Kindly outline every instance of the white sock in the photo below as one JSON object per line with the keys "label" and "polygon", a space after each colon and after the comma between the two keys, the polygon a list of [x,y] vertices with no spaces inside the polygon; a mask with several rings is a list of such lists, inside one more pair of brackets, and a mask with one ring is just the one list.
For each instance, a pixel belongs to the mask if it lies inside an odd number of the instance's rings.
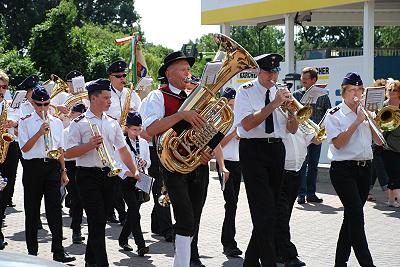
{"label": "white sock", "polygon": [[191,240],[189,236],[185,236],[179,235],[177,234],[175,238],[175,251],[173,267],[189,267],[190,261],[191,244]]}

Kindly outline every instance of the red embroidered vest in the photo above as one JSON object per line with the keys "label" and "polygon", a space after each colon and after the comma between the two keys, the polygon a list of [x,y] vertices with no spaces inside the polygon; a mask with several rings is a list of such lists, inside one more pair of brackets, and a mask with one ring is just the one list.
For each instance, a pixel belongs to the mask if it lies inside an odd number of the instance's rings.
{"label": "red embroidered vest", "polygon": [[158,90],[161,90],[163,94],[164,100],[165,113],[164,117],[166,117],[176,113],[179,109],[185,100],[180,96],[177,94],[173,93],[170,89],[168,85],[163,87],[162,87]]}

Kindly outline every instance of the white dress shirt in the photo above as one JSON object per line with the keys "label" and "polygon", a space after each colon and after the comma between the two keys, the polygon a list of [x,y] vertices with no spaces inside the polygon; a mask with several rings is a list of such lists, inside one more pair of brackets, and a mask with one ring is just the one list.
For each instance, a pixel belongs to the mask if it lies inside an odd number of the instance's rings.
{"label": "white dress shirt", "polygon": [[[235,137],[234,137],[222,148],[224,161],[225,160],[234,161],[239,161],[239,140]],[[227,135],[231,134],[235,129],[236,131],[236,126],[232,126],[231,128],[226,135]]]}
{"label": "white dress shirt", "polygon": [[299,128],[295,134],[288,134],[286,139],[282,139],[285,146],[286,153],[285,160],[285,165],[284,169],[287,170],[294,171],[298,172],[301,168],[303,164],[307,154],[307,148],[310,143],[315,135],[313,134],[307,134],[303,133]]}
{"label": "white dress shirt", "polygon": [[[128,92],[129,88],[123,88],[123,90],[122,91],[112,88],[111,93],[111,106],[107,112],[106,110],[106,114],[110,115],[111,117],[116,118],[120,122],[121,112],[124,106]],[[137,94],[136,92],[132,92],[131,96],[131,100],[130,107],[132,111],[138,111],[140,110],[141,102],[140,98]]]}
{"label": "white dress shirt", "polygon": [[[18,138],[19,144],[21,148],[38,132],[40,128],[43,123],[43,119],[36,113],[38,112],[34,112],[24,117],[20,118],[19,122],[18,131]],[[49,149],[57,148],[64,148],[64,144],[63,127],[62,123],[59,119],[52,116],[53,115],[48,114],[53,144],[53,147]],[[22,152],[23,158],[27,160],[37,158],[47,158],[47,152],[45,148],[44,136],[41,136],[28,152]]]}
{"label": "white dress shirt", "polygon": [[371,145],[372,145],[372,134],[367,120],[361,123],[350,138],[347,144],[340,149],[336,149],[332,142],[333,139],[343,132],[347,130],[356,119],[357,115],[343,102],[329,111],[328,111],[326,119],[326,124],[327,140],[329,145],[328,154],[328,159],[331,161],[358,160],[371,160],[373,156]]}
{"label": "white dress shirt", "polygon": [[[266,91],[267,93],[268,88],[263,87],[257,79],[238,87],[234,110],[235,120],[234,124],[238,124],[238,137],[247,139],[254,138],[270,138],[272,137],[285,139],[287,135],[286,125],[288,121],[281,112],[277,109],[274,110],[272,114],[274,123],[274,132],[269,134],[265,132],[265,123],[263,122],[254,128],[248,131],[244,130],[240,122],[246,117],[262,109],[265,105]],[[270,92],[269,96],[271,103],[275,98],[275,96],[278,89],[274,86],[269,88]]]}
{"label": "white dress shirt", "polygon": [[26,117],[28,115],[34,112],[36,112],[35,111],[31,103],[26,99],[20,104],[19,110],[20,114],[19,115],[20,118]]}
{"label": "white dress shirt", "polygon": [[58,93],[53,99],[51,99],[50,103],[56,106],[60,105],[64,105],[67,99],[73,95],[69,93],[63,91],[63,92]]}
{"label": "white dress shirt", "polygon": [[[144,172],[146,173],[149,171],[147,171],[151,164],[149,146],[146,140],[140,137],[139,138],[139,142],[140,158],[144,160],[146,164],[144,168]],[[129,170],[127,166],[123,163],[118,153],[116,153],[116,159],[122,169],[120,176],[123,180],[127,177],[127,173]],[[139,168],[139,164],[137,155],[132,151],[128,145],[127,146],[127,147],[132,156],[133,160],[134,159],[139,171],[143,171]],[[130,140],[134,149],[136,150],[136,141],[131,139]]]}
{"label": "white dress shirt", "polygon": [[[7,101],[7,120],[12,120],[18,122],[19,118],[19,110],[10,107],[11,102],[9,101]],[[14,128],[11,128],[7,129],[7,131],[8,133],[14,136],[14,141],[15,139],[16,141],[15,130]],[[4,105],[6,100],[2,100],[4,101],[0,102],[0,115],[3,111]]]}
{"label": "white dress shirt", "polygon": [[[92,136],[92,132],[90,128],[88,120],[90,121],[92,125],[97,125],[106,147],[112,160],[115,160],[115,150],[118,150],[122,148],[126,145],[122,131],[119,125],[118,121],[103,113],[100,119],[97,117],[89,110],[72,122],[69,129],[69,134],[67,142],[67,149],[84,144],[89,143],[89,141]],[[104,166],[100,159],[99,155],[96,149],[92,149],[86,153],[76,158],[76,166],[87,167],[97,167],[102,168]]]}
{"label": "white dress shirt", "polygon": [[[154,90],[149,93],[149,94],[144,100],[141,107],[140,113],[142,118],[143,124],[143,126],[145,129],[155,121],[164,117],[165,115],[164,97],[162,92],[160,91],[162,90]],[[181,90],[169,84],[169,88],[173,93],[178,94],[182,91]]]}

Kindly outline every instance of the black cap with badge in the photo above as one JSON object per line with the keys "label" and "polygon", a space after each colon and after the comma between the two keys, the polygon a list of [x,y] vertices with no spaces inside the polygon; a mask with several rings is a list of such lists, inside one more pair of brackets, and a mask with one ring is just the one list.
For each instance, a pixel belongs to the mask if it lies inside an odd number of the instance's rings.
{"label": "black cap with badge", "polygon": [[114,62],[107,68],[107,72],[109,75],[113,73],[125,72],[126,67],[127,69],[127,64],[126,62],[122,60],[119,60]]}
{"label": "black cap with badge", "polygon": [[359,74],[354,72],[350,72],[348,73],[347,73],[342,82],[342,86],[345,85],[349,85],[362,86],[363,84],[363,83]]}
{"label": "black cap with badge", "polygon": [[33,89],[32,96],[32,100],[41,102],[48,101],[50,98],[50,96],[47,90],[41,85],[37,84]]}
{"label": "black cap with badge", "polygon": [[82,76],[84,75],[80,72],[76,70],[74,70],[70,72],[66,75],[66,81],[68,82],[72,82],[72,79],[76,77]]}
{"label": "black cap with badge", "polygon": [[130,112],[127,114],[126,125],[127,126],[141,126],[142,124],[142,120],[141,116],[139,112]]}
{"label": "black cap with badge", "polygon": [[31,75],[27,77],[17,86],[17,90],[26,90],[31,89],[36,86],[39,82],[39,77],[36,75]]}
{"label": "black cap with badge", "polygon": [[101,78],[90,82],[86,87],[86,88],[89,94],[95,91],[99,91],[103,90],[107,91],[111,91],[111,84],[110,80],[109,80]]}
{"label": "black cap with badge", "polygon": [[280,54],[274,53],[270,53],[272,54],[266,54],[258,56],[254,58],[261,69],[271,72],[278,72],[281,70],[280,67],[280,63],[283,59],[283,58]]}

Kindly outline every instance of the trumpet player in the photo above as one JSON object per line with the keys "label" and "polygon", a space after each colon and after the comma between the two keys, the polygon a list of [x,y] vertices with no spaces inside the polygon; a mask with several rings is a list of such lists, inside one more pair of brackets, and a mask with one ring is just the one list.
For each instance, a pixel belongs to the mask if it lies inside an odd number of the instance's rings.
{"label": "trumpet player", "polygon": [[110,81],[105,79],[98,79],[88,83],[87,88],[90,104],[90,108],[83,114],[74,120],[70,126],[67,144],[66,157],[71,158],[76,158],[76,163],[77,169],[76,178],[83,205],[87,216],[89,232],[85,255],[85,266],[109,266],[107,255],[105,239],[106,213],[112,203],[113,181],[109,176],[119,172],[114,163],[115,153],[117,151],[122,161],[128,168],[134,179],[138,179],[139,177],[137,168],[125,144],[122,131],[117,120],[108,116],[105,112],[110,108],[111,102],[111,94]]}
{"label": "trumpet player", "polygon": [[363,207],[367,199],[370,185],[371,173],[371,162],[373,155],[371,146],[373,141],[380,146],[382,143],[378,136],[366,120],[366,116],[361,105],[360,100],[364,90],[361,78],[357,73],[351,72],[344,77],[341,91],[343,102],[329,111],[326,118],[327,140],[329,144],[328,158],[331,162],[330,173],[331,182],[338,196],[344,207],[344,216],[337,243],[335,262],[335,267],[347,266],[347,262],[349,258],[352,247],[360,266],[370,267],[374,266],[372,257],[368,247],[367,241],[364,228],[364,220]]}
{"label": "trumpet player", "polygon": [[[307,149],[307,156],[300,172],[301,182],[298,198],[298,204],[304,204],[306,200],[309,202],[320,203],[324,200],[316,196],[316,187],[318,171],[318,166],[321,148],[321,144],[310,144]],[[318,73],[316,69],[309,67],[307,67],[302,70],[301,80],[303,87],[292,94],[299,102],[306,92],[315,85],[318,79]],[[310,119],[317,124],[320,122],[327,110],[331,108],[331,104],[328,95],[324,95],[317,98],[316,104],[311,104],[313,111],[312,115]]]}
{"label": "trumpet player", "polygon": [[[24,188],[25,226],[25,233],[28,252],[31,255],[38,255],[37,226],[38,220],[40,213],[40,203],[44,195],[46,215],[52,236],[52,244],[53,260],[61,262],[69,262],[76,259],[68,255],[64,250],[62,243],[62,225],[61,202],[60,188],[61,184],[66,185],[69,180],[66,171],[64,159],[62,151],[64,145],[63,132],[63,127],[61,121],[48,114],[49,102],[49,95],[43,86],[37,85],[33,88],[32,95],[32,103],[35,111],[19,120],[19,129],[18,138],[24,160],[22,181]],[[49,145],[48,143],[53,143],[54,147],[59,153],[59,158],[50,158],[46,149]],[[45,141],[52,137],[52,141]]]}
{"label": "trumpet player", "polygon": [[299,124],[291,113],[284,117],[281,107],[286,102],[290,101],[291,95],[287,88],[278,89],[275,84],[279,74],[282,56],[278,54],[265,54],[255,58],[260,68],[257,79],[243,85],[237,90],[235,109],[234,107],[235,120],[238,126],[237,131],[240,138],[239,145],[239,158],[246,190],[253,226],[252,234],[245,255],[243,267],[276,266],[276,255],[274,241],[274,234],[276,206],[279,196],[284,173],[285,153],[285,148],[282,141],[288,133],[296,133]]}

